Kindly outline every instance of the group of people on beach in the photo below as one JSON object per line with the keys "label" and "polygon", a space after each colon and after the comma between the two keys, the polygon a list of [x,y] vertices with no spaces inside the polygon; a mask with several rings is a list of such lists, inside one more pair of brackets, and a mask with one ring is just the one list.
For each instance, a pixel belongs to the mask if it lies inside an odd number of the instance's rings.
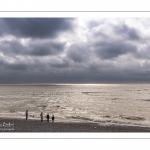
{"label": "group of people on beach", "polygon": [[[43,112],[41,112],[40,116],[41,118],[41,122],[43,122]],[[47,122],[49,122],[50,117],[48,112],[46,118],[47,118]],[[26,113],[26,122],[28,119],[28,111],[27,109],[25,115]],[[54,119],[54,115],[52,115],[52,122],[53,124],[55,117]]]}

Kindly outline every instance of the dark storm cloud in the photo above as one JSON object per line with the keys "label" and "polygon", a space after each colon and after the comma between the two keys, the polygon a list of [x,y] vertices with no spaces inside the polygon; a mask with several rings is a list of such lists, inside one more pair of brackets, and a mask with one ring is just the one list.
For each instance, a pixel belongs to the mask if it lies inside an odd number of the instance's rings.
{"label": "dark storm cloud", "polygon": [[40,41],[32,40],[32,42],[30,42],[26,45],[22,45],[19,40],[15,40],[11,41],[5,41],[0,44],[0,52],[3,52],[4,55],[23,55],[38,56],[42,56],[55,55],[60,53],[63,52],[65,44],[65,43],[54,42]]}
{"label": "dark storm cloud", "polygon": [[45,42],[43,43],[36,43],[29,45],[28,51],[26,53],[32,56],[32,55],[35,56],[42,56],[55,55],[61,53],[64,49],[65,44],[63,43],[46,42]]}
{"label": "dark storm cloud", "polygon": [[[78,20],[63,18],[8,18],[6,19],[0,19],[0,83],[59,83],[108,83],[131,82],[143,82],[150,81],[150,47],[148,42],[149,34],[149,27],[147,31],[139,25],[141,30],[135,26],[135,20],[132,28],[132,21],[128,25],[128,21],[113,19],[105,19],[90,21],[85,25],[84,19],[78,21]],[[74,32],[67,32],[69,31],[76,31]],[[76,26],[73,26],[75,22]],[[64,34],[60,34],[63,32],[64,30]]]}
{"label": "dark storm cloud", "polygon": [[4,63],[2,62],[4,61],[0,59],[0,67],[1,69]]}
{"label": "dark storm cloud", "polygon": [[91,21],[90,24],[94,24],[95,25],[93,29],[91,31],[91,36],[88,41],[89,46],[90,44],[90,49],[95,53],[95,57],[98,57],[102,59],[115,59],[122,55],[131,54],[134,56],[136,56],[138,52],[138,49],[137,42],[143,42],[142,36],[138,30],[132,27],[130,27],[124,23],[118,23],[118,25],[111,23],[106,23],[108,22],[104,20],[100,22]]}
{"label": "dark storm cloud", "polygon": [[71,30],[73,27],[72,25],[73,19],[69,18],[68,19],[66,18],[2,18],[4,19],[0,19],[0,25],[1,23],[0,30],[0,35],[12,35],[18,37],[35,38],[41,38],[52,37],[59,33],[63,31]]}
{"label": "dark storm cloud", "polygon": [[26,70],[28,67],[28,65],[22,64],[5,64],[5,66],[7,69],[16,70]]}
{"label": "dark storm cloud", "polygon": [[5,41],[1,42],[0,47],[0,52],[3,52],[4,55],[10,55],[23,54],[25,51],[25,46],[24,48],[22,44],[21,46],[21,44],[18,40],[15,40],[11,41]]}
{"label": "dark storm cloud", "polygon": [[112,43],[110,42],[104,42],[100,43],[102,42],[96,44],[96,45],[93,46],[93,48],[95,52],[100,58],[105,59],[112,59],[117,57],[121,55],[127,54],[128,53],[132,53],[132,54],[136,53],[137,49],[136,46],[132,45],[128,43],[116,41]]}
{"label": "dark storm cloud", "polygon": [[29,65],[24,63],[25,62],[15,63],[9,63],[4,60],[0,60],[0,68],[2,69],[1,72],[1,73],[6,71],[7,70],[15,71],[18,70],[18,71],[21,70],[19,71],[26,70],[31,67]]}
{"label": "dark storm cloud", "polygon": [[136,29],[132,27],[130,27],[125,24],[121,25],[115,26],[113,28],[116,34],[117,34],[121,35],[126,36],[127,39],[130,40],[140,40],[141,38],[140,34],[137,29]]}

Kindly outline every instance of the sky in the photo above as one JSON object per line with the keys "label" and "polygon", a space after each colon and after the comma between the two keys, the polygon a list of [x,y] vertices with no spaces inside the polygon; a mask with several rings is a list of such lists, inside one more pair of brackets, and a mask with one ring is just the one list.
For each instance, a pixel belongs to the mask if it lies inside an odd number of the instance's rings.
{"label": "sky", "polygon": [[150,83],[150,18],[0,18],[0,84],[36,83]]}

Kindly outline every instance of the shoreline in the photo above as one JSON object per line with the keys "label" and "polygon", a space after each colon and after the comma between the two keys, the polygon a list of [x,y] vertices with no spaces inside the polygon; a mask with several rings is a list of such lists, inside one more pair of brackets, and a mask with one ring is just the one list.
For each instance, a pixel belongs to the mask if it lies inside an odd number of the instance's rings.
{"label": "shoreline", "polygon": [[51,119],[49,123],[46,121],[40,122],[40,120],[34,120],[30,119],[27,121],[24,120],[26,119],[12,118],[0,118],[0,132],[40,132],[64,132],[62,133],[69,132],[109,132],[150,132],[150,127],[146,127],[134,125],[124,125],[112,124],[108,124],[89,122],[57,122],[57,121],[53,123],[52,124]]}

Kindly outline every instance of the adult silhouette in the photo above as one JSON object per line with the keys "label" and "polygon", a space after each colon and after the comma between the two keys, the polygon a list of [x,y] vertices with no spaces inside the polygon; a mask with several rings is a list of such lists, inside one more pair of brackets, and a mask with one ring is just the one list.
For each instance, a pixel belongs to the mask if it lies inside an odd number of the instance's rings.
{"label": "adult silhouette", "polygon": [[41,122],[43,122],[43,113],[42,111],[40,115],[41,118]]}
{"label": "adult silhouette", "polygon": [[52,115],[52,122],[53,124],[55,117],[54,119],[54,115]]}
{"label": "adult silhouette", "polygon": [[28,119],[28,110],[27,109],[25,114],[26,116],[26,122]]}
{"label": "adult silhouette", "polygon": [[47,122],[49,122],[49,114],[47,114]]}

